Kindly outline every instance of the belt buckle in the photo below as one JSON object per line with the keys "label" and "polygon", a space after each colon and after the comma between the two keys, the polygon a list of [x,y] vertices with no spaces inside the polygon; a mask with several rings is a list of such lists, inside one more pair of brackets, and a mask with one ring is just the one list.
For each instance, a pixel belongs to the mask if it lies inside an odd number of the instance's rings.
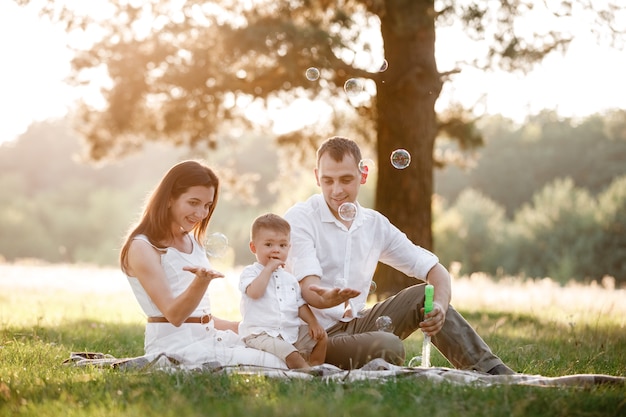
{"label": "belt buckle", "polygon": [[200,324],[204,324],[209,323],[211,319],[211,315],[204,315],[200,317]]}

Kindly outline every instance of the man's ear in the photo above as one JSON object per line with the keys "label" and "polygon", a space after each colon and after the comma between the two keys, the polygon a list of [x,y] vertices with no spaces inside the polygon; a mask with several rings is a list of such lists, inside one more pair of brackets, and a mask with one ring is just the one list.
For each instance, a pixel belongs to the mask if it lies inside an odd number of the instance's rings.
{"label": "man's ear", "polygon": [[318,169],[316,168],[315,167],[314,172],[317,186],[321,186],[319,179],[318,173]]}
{"label": "man's ear", "polygon": [[368,173],[368,168],[367,166],[363,166],[361,172],[361,177],[360,184],[365,184],[367,179]]}

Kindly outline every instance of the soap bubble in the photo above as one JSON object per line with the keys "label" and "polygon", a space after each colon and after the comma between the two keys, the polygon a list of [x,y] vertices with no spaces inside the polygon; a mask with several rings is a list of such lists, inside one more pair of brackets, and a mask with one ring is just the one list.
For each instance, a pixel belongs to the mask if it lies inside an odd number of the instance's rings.
{"label": "soap bubble", "polygon": [[381,316],[376,319],[375,324],[378,331],[389,332],[393,332],[394,329],[392,321],[390,317],[388,316]]}
{"label": "soap bubble", "polygon": [[411,161],[411,155],[407,150],[403,149],[395,149],[391,154],[390,160],[392,165],[397,169],[404,169],[408,167]]}
{"label": "soap bubble", "polygon": [[422,361],[422,357],[420,356],[413,356],[409,361],[407,366],[410,367],[416,367],[420,366]]}
{"label": "soap bubble", "polygon": [[345,278],[341,277],[338,277],[334,279],[334,283],[333,284],[335,288],[338,288],[343,289],[347,288],[347,281]]}
{"label": "soap bubble", "polygon": [[387,70],[388,68],[388,62],[385,58],[382,63],[380,69],[379,67],[379,72],[383,72]]}
{"label": "soap bubble", "polygon": [[373,294],[375,293],[377,289],[377,285],[375,281],[371,281],[370,285],[369,294]]}
{"label": "soap bubble", "polygon": [[320,75],[320,70],[314,67],[311,67],[307,69],[305,73],[306,77],[309,81],[315,81],[319,79]]}
{"label": "soap bubble", "polygon": [[349,78],[344,84],[344,90],[348,96],[353,97],[357,96],[362,92],[364,91],[364,87],[362,83],[362,82],[355,78]]}
{"label": "soap bubble", "polygon": [[349,302],[353,317],[357,318],[361,318],[365,317],[365,314],[363,310],[365,306],[361,303],[357,303],[353,300],[355,299],[350,299]]}
{"label": "soap bubble", "polygon": [[354,203],[348,202],[341,204],[338,209],[338,214],[341,219],[345,221],[350,221],[354,220],[357,214],[357,207]]}
{"label": "soap bubble", "polygon": [[372,173],[373,170],[375,165],[374,161],[372,159],[366,158],[367,159],[362,159],[359,163],[359,171],[364,174]]}
{"label": "soap bubble", "polygon": [[206,252],[208,256],[217,258],[222,257],[225,255],[228,249],[228,240],[226,236],[221,233],[217,232],[209,235],[206,239],[204,243],[204,247]]}

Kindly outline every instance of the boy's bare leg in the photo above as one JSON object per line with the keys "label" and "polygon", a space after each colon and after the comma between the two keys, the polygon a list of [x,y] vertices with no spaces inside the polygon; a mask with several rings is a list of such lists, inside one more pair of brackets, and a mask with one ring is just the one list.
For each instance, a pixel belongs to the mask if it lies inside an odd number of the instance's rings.
{"label": "boy's bare leg", "polygon": [[286,357],[285,361],[289,369],[303,369],[310,368],[309,364],[305,361],[301,354],[297,351],[294,351]]}
{"label": "boy's bare leg", "polygon": [[312,366],[324,364],[326,358],[327,342],[327,337],[325,334],[322,339],[320,339],[312,350],[310,356],[309,361]]}

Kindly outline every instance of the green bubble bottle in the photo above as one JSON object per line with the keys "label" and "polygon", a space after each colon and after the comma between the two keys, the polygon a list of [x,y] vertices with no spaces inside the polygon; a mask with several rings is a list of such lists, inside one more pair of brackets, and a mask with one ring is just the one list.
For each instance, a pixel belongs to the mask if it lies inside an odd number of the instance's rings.
{"label": "green bubble bottle", "polygon": [[[424,334],[423,344],[422,349],[422,359],[421,366],[426,368],[430,367],[430,358],[431,336]],[[424,316],[425,315],[433,310],[434,286],[428,283],[425,288],[424,312]]]}

